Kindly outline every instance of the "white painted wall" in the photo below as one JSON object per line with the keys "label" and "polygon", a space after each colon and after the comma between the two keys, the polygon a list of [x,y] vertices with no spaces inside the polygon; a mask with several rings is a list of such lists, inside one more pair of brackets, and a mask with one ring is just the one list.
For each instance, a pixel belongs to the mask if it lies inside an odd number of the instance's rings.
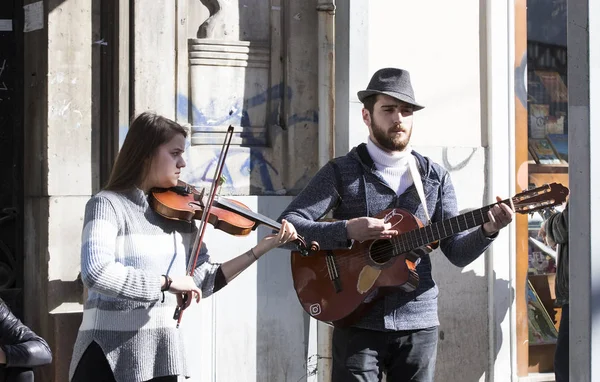
{"label": "white painted wall", "polygon": [[[415,114],[412,142],[417,151],[429,156],[450,171],[457,194],[460,211],[491,204],[495,195],[511,197],[513,173],[511,143],[515,133],[511,126],[512,72],[510,17],[512,12],[506,3],[469,0],[447,1],[372,0],[368,3],[367,34],[368,54],[367,73],[354,73],[350,76],[364,75],[363,85],[350,91],[350,97],[356,101],[356,91],[366,87],[372,73],[383,67],[391,66],[409,69],[417,101],[427,107]],[[460,269],[449,263],[439,251],[433,257],[434,276],[440,288],[439,308],[441,325],[436,380],[449,381],[508,381],[512,379],[511,326],[513,290],[511,260],[514,253],[510,244],[513,237],[512,228],[503,231],[490,250],[469,266]],[[368,131],[355,130],[365,140]]]}
{"label": "white painted wall", "polygon": [[[299,304],[292,284],[289,251],[277,249],[270,252],[235,279],[227,287],[187,310],[182,321],[182,328],[189,333],[188,350],[188,359],[193,368],[193,378],[187,381],[217,381],[254,382],[305,381],[307,370],[306,364],[308,341],[308,318]],[[246,237],[234,237],[208,227],[205,239],[212,261],[223,262],[248,250],[261,238],[270,233],[270,229],[260,228]],[[267,216],[277,217],[291,201],[292,197],[264,196],[235,197],[253,210]]]}
{"label": "white painted wall", "polygon": [[382,67],[399,67],[410,71],[416,98],[426,108],[415,114],[415,126],[411,143],[417,145],[477,147],[481,146],[480,54],[479,15],[479,0],[460,0],[456,1],[370,0],[368,21],[369,41],[368,69],[369,77],[365,79],[363,87],[367,85],[370,75]]}

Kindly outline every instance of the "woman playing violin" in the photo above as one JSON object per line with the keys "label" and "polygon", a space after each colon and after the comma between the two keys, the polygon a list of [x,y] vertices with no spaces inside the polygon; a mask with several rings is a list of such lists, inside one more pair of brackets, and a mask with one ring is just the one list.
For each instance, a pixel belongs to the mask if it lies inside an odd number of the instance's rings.
{"label": "woman playing violin", "polygon": [[176,187],[181,171],[186,164],[183,158],[187,134],[186,130],[174,121],[146,111],[133,120],[106,187],[88,201],[85,211],[81,256],[81,276],[89,292],[71,363],[70,375],[71,381],[177,381],[177,375],[189,376],[181,331],[177,329],[173,314],[177,305],[185,307],[193,298],[197,302],[219,290],[268,251],[298,238],[294,226],[284,221],[278,234],[267,236],[247,252],[222,264],[211,263],[207,249],[203,244],[192,276],[187,276],[186,268],[197,230],[196,225],[185,221],[165,219],[150,208],[147,194],[154,188]]}

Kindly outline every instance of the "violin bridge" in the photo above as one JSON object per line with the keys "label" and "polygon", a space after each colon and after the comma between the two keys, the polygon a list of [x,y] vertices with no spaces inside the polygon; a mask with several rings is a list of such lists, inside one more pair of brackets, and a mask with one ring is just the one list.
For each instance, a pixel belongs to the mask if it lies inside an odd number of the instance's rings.
{"label": "violin bridge", "polygon": [[328,251],[325,259],[326,261],[328,271],[330,279],[332,282],[336,293],[340,293],[342,291],[341,280],[338,271],[338,267],[335,261],[335,256],[332,251]]}

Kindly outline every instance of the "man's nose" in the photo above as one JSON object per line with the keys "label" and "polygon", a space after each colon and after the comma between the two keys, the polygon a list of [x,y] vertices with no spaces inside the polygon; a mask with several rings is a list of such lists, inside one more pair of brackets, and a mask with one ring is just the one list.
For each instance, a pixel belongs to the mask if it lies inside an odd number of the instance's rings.
{"label": "man's nose", "polygon": [[184,159],[182,158],[180,158],[180,160],[178,164],[178,168],[181,168],[186,167],[186,163]]}
{"label": "man's nose", "polygon": [[403,123],[404,117],[401,112],[399,112],[394,114],[394,123],[399,124]]}

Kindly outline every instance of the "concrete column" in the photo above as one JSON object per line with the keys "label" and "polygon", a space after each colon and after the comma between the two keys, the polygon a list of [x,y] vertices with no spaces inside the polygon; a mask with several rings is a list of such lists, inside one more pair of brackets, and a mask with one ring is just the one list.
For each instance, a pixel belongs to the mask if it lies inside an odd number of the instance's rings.
{"label": "concrete column", "polygon": [[73,344],[81,319],[83,288],[78,280],[81,226],[84,206],[92,191],[93,184],[97,184],[97,162],[93,156],[95,144],[92,125],[96,119],[92,89],[97,68],[93,65],[94,41],[100,40],[96,31],[99,27],[97,5],[86,0],[47,0],[38,2],[24,1],[31,12],[26,11],[25,24],[31,26],[24,36],[25,160],[25,191],[24,206],[25,244],[24,248],[25,266],[25,318],[37,332],[49,342],[55,355],[53,364],[39,370],[36,381],[66,381]]}
{"label": "concrete column", "polygon": [[354,146],[364,141],[368,134],[361,117],[362,105],[355,94],[366,87],[372,73],[368,73],[368,60],[369,56],[368,43],[369,39],[368,32],[368,15],[369,5],[367,0],[351,0],[344,2],[336,3],[335,47],[336,53],[335,71],[336,75],[336,87],[335,94],[336,104],[335,119],[336,123],[335,132],[335,152],[337,156],[344,155]]}
{"label": "concrete column", "polygon": [[176,93],[177,86],[175,82],[176,74],[176,28],[175,24],[177,13],[175,1],[159,2],[151,0],[134,0],[132,9],[134,14],[132,42],[133,46],[133,59],[131,64],[133,68],[133,76],[131,85],[134,95],[132,114],[138,114],[147,110],[151,110],[171,119],[175,119]]}
{"label": "concrete column", "polygon": [[589,43],[600,38],[600,0],[569,0],[567,4],[568,68],[569,107],[568,111],[569,139],[570,227],[569,247],[570,285],[570,380],[575,382],[582,381],[595,381],[600,379],[600,365],[597,361],[600,356],[600,292],[600,241],[591,235],[600,231],[600,216],[597,212],[600,205],[600,136],[597,129],[600,119],[600,110],[591,106],[600,102],[600,46]]}
{"label": "concrete column", "polygon": [[[334,150],[335,156],[343,156],[353,147],[363,142],[368,133],[361,118],[362,103],[358,100],[356,92],[365,88],[371,75],[368,71],[368,13],[369,5],[367,0],[349,0],[336,2],[335,19],[335,103]],[[310,381],[326,382],[331,380],[331,344],[332,328],[311,318],[310,332],[311,338],[309,352],[318,354],[316,374]]]}
{"label": "concrete column", "polygon": [[[481,10],[480,19],[483,25],[481,39],[481,59],[482,145],[486,148],[487,194],[485,204],[493,204],[496,195],[507,197],[515,194],[514,176],[515,160],[515,103],[514,82],[515,43],[514,30],[514,4],[487,0]],[[515,328],[516,306],[513,302],[515,286],[515,224],[510,224],[485,254],[485,272],[487,276],[488,297],[488,360],[485,381],[509,381],[516,371],[511,367],[515,363],[514,338],[511,334],[511,327]]]}

